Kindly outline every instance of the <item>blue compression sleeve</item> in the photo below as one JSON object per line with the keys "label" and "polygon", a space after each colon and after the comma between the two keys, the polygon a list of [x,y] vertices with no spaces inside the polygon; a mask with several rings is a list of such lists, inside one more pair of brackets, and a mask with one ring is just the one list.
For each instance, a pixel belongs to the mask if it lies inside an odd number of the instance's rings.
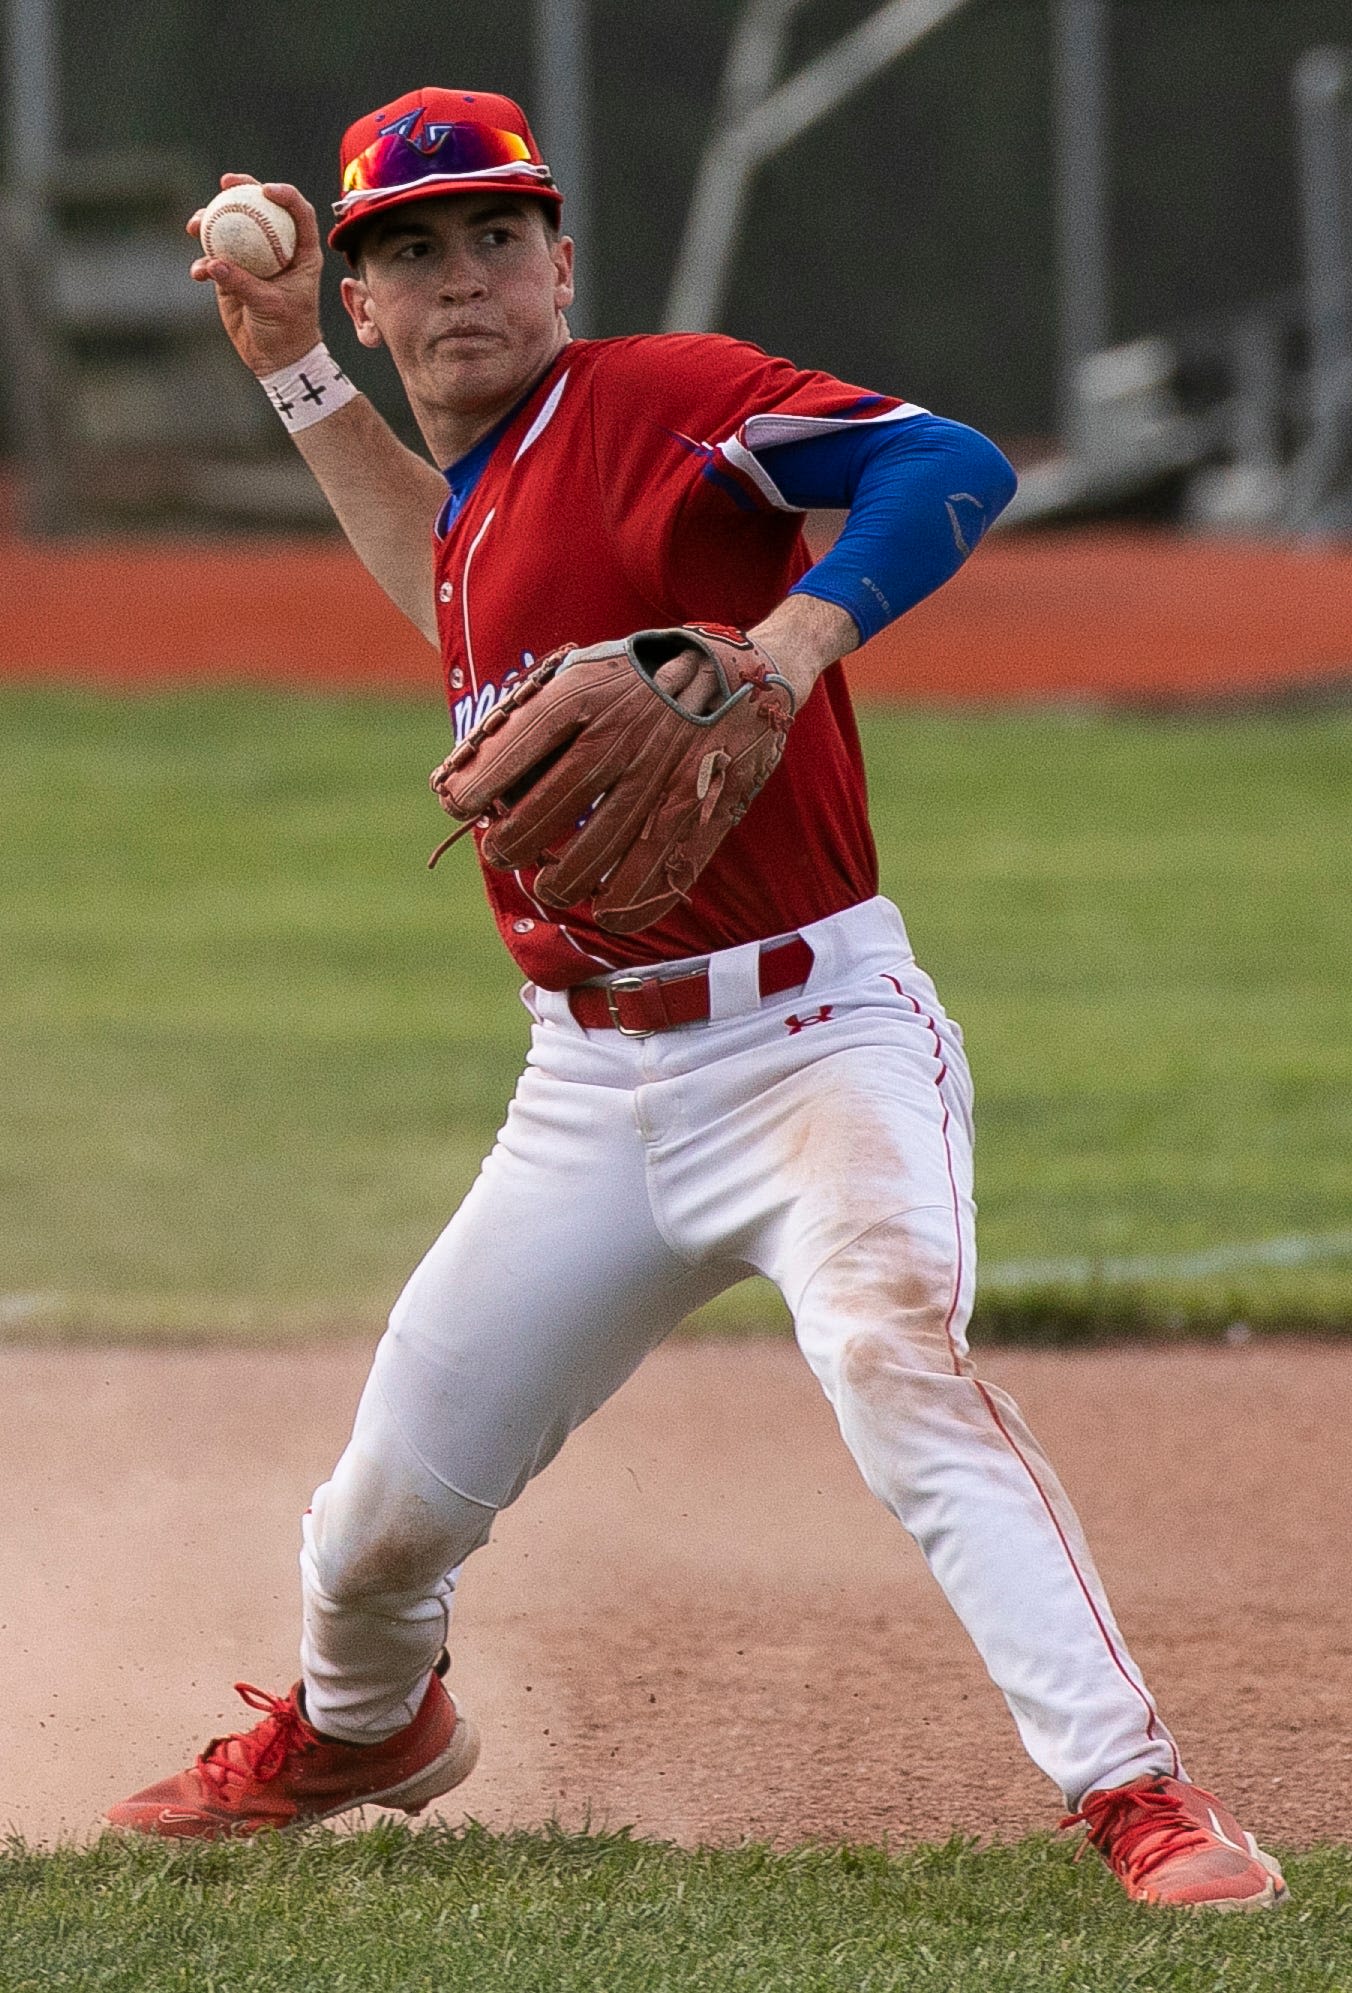
{"label": "blue compression sleeve", "polygon": [[849,428],[759,451],[758,458],[786,501],[796,509],[848,507],[848,518],[834,546],[792,589],[830,601],[848,611],[866,640],[952,577],[1015,492],[1016,476],[1002,453],[978,431],[923,413],[893,422],[852,423]]}

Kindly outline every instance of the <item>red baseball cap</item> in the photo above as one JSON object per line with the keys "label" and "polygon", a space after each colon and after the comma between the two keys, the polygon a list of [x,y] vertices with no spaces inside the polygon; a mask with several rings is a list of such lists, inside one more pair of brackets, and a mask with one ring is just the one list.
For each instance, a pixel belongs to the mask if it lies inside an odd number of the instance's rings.
{"label": "red baseball cap", "polygon": [[337,221],[328,238],[330,247],[347,250],[358,228],[374,215],[399,205],[437,195],[493,190],[530,195],[562,207],[562,197],[542,157],[524,113],[514,101],[497,94],[426,87],[417,89],[356,121],[344,134],[340,154],[342,196],[333,205]]}

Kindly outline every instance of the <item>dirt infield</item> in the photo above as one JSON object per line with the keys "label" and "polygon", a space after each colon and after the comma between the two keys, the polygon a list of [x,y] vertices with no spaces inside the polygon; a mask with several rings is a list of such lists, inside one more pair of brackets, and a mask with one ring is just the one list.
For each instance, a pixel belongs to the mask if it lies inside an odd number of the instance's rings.
{"label": "dirt infield", "polygon": [[[1307,551],[1252,542],[1108,530],[993,538],[960,577],[867,646],[850,664],[851,682],[864,699],[943,702],[1069,699],[1152,703],[1270,696],[1352,680],[1352,551]],[[424,641],[390,605],[344,546],[327,542],[83,543],[38,546],[0,537],[0,675],[122,686],[255,680],[439,693],[439,663]]]}
{"label": "dirt infield", "polygon": [[[797,1352],[779,1342],[674,1345],[658,1353],[533,1487],[470,1568],[461,1593],[453,1678],[481,1721],[485,1751],[462,1808],[493,1826],[586,1818],[683,1840],[820,1837],[908,1840],[962,1831],[1008,1838],[1055,1821],[1058,1798],[1022,1759],[1010,1723],[910,1543],[864,1490]],[[184,1763],[210,1732],[235,1727],[245,1714],[229,1691],[236,1677],[278,1687],[294,1672],[297,1515],[343,1441],[366,1361],[361,1348],[290,1352],[0,1351],[0,1481],[8,1524],[0,1564],[5,1722],[0,1737],[0,1820],[34,1838],[87,1833],[108,1801]],[[1125,1628],[1185,1749],[1193,1776],[1215,1783],[1252,1826],[1287,1844],[1348,1835],[1352,1642],[1344,1522],[1352,1502],[1352,1366],[1335,1346],[1292,1343],[1069,1355],[992,1352],[983,1368],[1021,1399],[1079,1503]]]}

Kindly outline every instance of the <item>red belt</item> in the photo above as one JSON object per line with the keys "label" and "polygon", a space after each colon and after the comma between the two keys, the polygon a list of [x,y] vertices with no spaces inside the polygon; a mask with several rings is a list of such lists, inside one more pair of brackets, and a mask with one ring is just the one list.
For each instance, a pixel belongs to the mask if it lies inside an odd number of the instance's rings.
{"label": "red belt", "polygon": [[[643,1036],[710,1018],[710,987],[707,967],[681,974],[664,976],[659,968],[628,972],[603,984],[576,986],[567,993],[573,1019],[587,1029],[617,1028],[624,1036]],[[758,968],[759,991],[762,998],[780,994],[807,981],[814,959],[810,945],[799,936],[790,941],[761,952]]]}

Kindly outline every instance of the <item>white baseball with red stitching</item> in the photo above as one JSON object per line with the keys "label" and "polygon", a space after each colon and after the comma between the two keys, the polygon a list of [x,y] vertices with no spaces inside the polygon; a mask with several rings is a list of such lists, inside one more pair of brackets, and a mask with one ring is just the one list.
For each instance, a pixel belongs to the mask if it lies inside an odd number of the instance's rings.
{"label": "white baseball with red stitching", "polygon": [[254,186],[246,185],[221,191],[203,210],[199,242],[204,256],[224,259],[259,277],[273,277],[290,264],[296,249],[296,228],[291,215]]}

